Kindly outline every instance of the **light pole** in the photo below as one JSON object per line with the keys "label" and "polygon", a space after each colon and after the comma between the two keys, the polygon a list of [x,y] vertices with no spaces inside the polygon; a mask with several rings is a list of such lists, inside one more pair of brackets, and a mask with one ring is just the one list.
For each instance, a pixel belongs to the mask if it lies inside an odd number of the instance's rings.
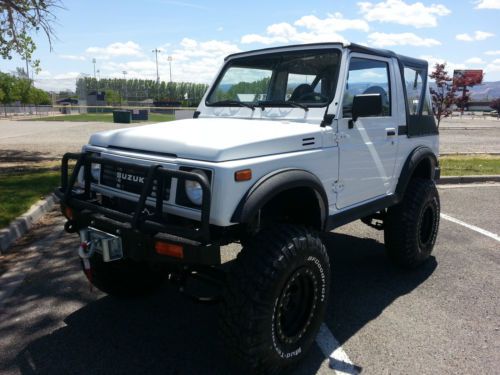
{"label": "light pole", "polygon": [[162,51],[160,49],[156,48],[151,52],[155,53],[156,66],[157,80],[157,84],[161,83],[160,82],[159,72],[158,63],[158,53],[161,53]]}
{"label": "light pole", "polygon": [[170,77],[170,82],[172,82],[172,66],[171,68],[172,64],[172,56],[168,56],[169,67]]}
{"label": "light pole", "polygon": [[125,101],[127,101],[127,83],[126,79],[127,71],[123,70],[125,71],[122,71],[124,77],[125,93]]}
{"label": "light pole", "polygon": [[94,79],[96,79],[96,60],[94,57],[92,60],[94,72]]}
{"label": "light pole", "polygon": [[99,87],[100,75],[100,71],[98,68],[96,71],[97,73],[97,77],[98,75],[99,79],[96,79],[96,84],[97,92],[99,92]]}
{"label": "light pole", "polygon": [[160,81],[158,63],[158,53],[161,53],[161,50],[157,48],[156,48],[151,52],[155,53],[156,65],[157,81],[156,79],[157,87],[157,100],[159,100],[159,99]]}

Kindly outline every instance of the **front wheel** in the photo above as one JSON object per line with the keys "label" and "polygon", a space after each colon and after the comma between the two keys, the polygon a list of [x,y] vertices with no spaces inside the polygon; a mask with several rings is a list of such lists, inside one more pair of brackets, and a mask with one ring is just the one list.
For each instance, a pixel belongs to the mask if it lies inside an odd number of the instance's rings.
{"label": "front wheel", "polygon": [[318,236],[302,227],[283,225],[265,229],[250,240],[240,253],[228,278],[226,291],[221,313],[221,331],[227,347],[233,358],[243,372],[254,374],[276,374],[293,365],[304,356],[316,337],[325,312],[330,280],[330,264],[325,248]]}
{"label": "front wheel", "polygon": [[410,181],[402,203],[388,209],[387,216],[385,222],[385,230],[384,235],[386,250],[390,258],[399,264],[405,267],[413,268],[421,264],[428,259],[433,249],[437,236],[439,226],[440,214],[440,202],[438,192],[433,180],[414,179]]}

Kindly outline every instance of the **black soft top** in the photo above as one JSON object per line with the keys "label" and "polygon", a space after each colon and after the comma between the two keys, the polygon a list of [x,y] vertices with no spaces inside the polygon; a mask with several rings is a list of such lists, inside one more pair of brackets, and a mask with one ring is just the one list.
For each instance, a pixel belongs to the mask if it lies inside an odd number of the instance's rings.
{"label": "black soft top", "polygon": [[438,134],[438,130],[432,113],[423,114],[423,104],[426,99],[427,75],[428,71],[428,61],[401,55],[389,50],[372,48],[353,43],[347,44],[337,42],[335,43],[320,43],[293,45],[274,47],[232,54],[226,57],[225,61],[230,59],[248,56],[252,56],[262,53],[278,53],[286,49],[305,48],[313,51],[315,47],[322,48],[329,46],[342,49],[347,49],[353,52],[364,53],[370,55],[397,59],[400,70],[401,77],[403,82],[405,81],[404,72],[404,67],[410,67],[420,72],[423,90],[420,95],[418,112],[414,114],[410,114],[408,104],[406,86],[403,86],[406,108],[407,126],[400,126],[398,130],[398,134],[405,134],[409,137],[432,135]]}
{"label": "black soft top", "polygon": [[408,66],[423,68],[427,71],[428,64],[426,60],[419,59],[407,56],[401,55],[389,50],[372,48],[353,43],[347,45],[337,42],[333,42],[331,43],[317,43],[294,45],[290,45],[277,47],[273,47],[243,52],[232,54],[226,57],[225,62],[229,59],[235,58],[249,54],[267,52],[278,52],[282,50],[290,48],[322,46],[329,46],[329,45],[348,49],[354,52],[364,53],[377,56],[395,58],[401,63]]}
{"label": "black soft top", "polygon": [[420,59],[398,54],[392,51],[383,49],[379,49],[373,48],[352,43],[345,48],[347,48],[354,52],[365,53],[378,56],[387,57],[393,57],[397,59],[406,66],[418,67],[427,69],[428,63],[426,60]]}

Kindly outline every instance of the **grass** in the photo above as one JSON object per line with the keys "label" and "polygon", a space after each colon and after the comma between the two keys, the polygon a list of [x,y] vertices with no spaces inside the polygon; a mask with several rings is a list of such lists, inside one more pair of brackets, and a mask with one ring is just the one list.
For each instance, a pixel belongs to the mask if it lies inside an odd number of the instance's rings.
{"label": "grass", "polygon": [[444,176],[456,176],[479,175],[500,175],[500,156],[492,155],[459,155],[455,156],[446,156],[440,157],[441,174]]}
{"label": "grass", "polygon": [[[32,119],[26,120],[27,121],[35,120],[52,121],[60,121],[83,122],[88,122],[92,121],[99,122],[113,122],[113,113],[87,113],[85,114],[80,114],[64,115],[56,116],[40,117]],[[158,122],[171,121],[175,119],[175,115],[156,113],[149,113],[149,118],[147,122]],[[132,122],[138,122],[137,120]]]}
{"label": "grass", "polygon": [[60,179],[60,172],[52,170],[42,169],[40,170],[35,170],[21,174],[14,174],[0,175],[0,228],[7,226],[11,221],[28,210],[30,206],[54,190],[59,185]]}

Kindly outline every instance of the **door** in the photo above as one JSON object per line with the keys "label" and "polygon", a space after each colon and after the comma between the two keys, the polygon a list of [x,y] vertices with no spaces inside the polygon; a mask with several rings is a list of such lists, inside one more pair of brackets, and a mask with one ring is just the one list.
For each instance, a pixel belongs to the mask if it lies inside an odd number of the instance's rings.
{"label": "door", "polygon": [[[345,81],[341,115],[338,122],[339,142],[339,180],[335,187],[337,194],[337,208],[340,209],[386,195],[390,190],[392,180],[397,149],[397,112],[394,70],[390,58],[377,57],[360,54],[350,54],[348,74]],[[382,101],[382,112],[370,117],[360,117],[354,123],[351,118],[353,97],[360,94],[380,94]]]}

